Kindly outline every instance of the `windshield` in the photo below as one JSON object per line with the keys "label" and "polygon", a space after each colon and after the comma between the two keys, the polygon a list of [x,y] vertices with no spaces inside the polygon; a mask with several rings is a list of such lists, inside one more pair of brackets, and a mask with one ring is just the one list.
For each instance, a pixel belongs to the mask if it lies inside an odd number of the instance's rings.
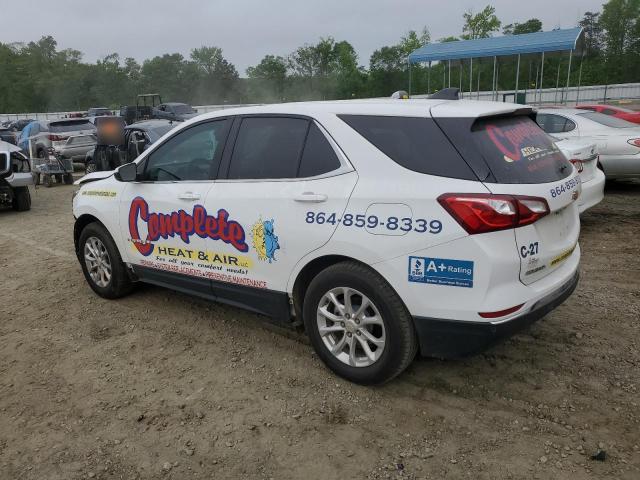
{"label": "windshield", "polygon": [[167,125],[161,126],[153,128],[148,131],[149,137],[153,140],[151,141],[155,141],[168,132],[175,126],[173,125],[169,124]]}
{"label": "windshield", "polygon": [[633,123],[626,121],[616,117],[611,116],[596,112],[585,112],[577,114],[578,116],[586,118],[602,125],[614,128],[633,128],[638,126]]}
{"label": "windshield", "polygon": [[76,131],[83,130],[95,130],[96,128],[91,122],[87,121],[64,121],[60,122],[53,122],[49,124],[49,131],[52,133],[63,133]]}
{"label": "windshield", "polygon": [[180,114],[185,114],[194,113],[192,107],[188,105],[174,105],[172,108],[175,113]]}

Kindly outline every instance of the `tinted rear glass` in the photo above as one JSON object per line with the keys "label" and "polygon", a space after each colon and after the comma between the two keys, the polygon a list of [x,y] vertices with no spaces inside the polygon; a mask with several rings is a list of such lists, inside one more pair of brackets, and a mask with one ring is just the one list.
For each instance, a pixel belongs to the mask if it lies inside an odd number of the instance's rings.
{"label": "tinted rear glass", "polygon": [[632,123],[622,119],[608,115],[596,112],[586,112],[577,114],[579,116],[586,118],[595,122],[609,127],[616,128],[632,128],[637,127],[637,124]]}
{"label": "tinted rear glass", "polygon": [[452,178],[478,180],[474,174],[453,146],[432,119],[416,117],[342,115],[338,116],[367,140],[395,162],[408,169],[421,173]]}
{"label": "tinted rear glass", "polygon": [[49,131],[52,133],[56,133],[71,132],[81,130],[94,130],[97,128],[89,121],[63,121],[61,122],[53,122],[49,124]]}
{"label": "tinted rear glass", "polygon": [[482,119],[474,123],[471,134],[478,150],[489,167],[498,183],[546,183],[556,181],[567,177],[572,171],[571,165],[557,147],[551,138],[531,119],[525,116],[501,117]]}

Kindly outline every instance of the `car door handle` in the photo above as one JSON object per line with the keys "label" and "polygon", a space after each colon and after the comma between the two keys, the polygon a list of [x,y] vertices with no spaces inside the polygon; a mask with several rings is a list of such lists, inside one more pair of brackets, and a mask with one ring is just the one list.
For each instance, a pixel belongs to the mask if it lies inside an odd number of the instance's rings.
{"label": "car door handle", "polygon": [[187,200],[192,201],[199,200],[201,197],[200,193],[192,192],[184,192],[180,194],[178,194],[177,198],[183,200]]}
{"label": "car door handle", "polygon": [[306,192],[296,195],[293,200],[297,202],[318,203],[325,202],[328,197],[324,194],[318,194],[311,192]]}

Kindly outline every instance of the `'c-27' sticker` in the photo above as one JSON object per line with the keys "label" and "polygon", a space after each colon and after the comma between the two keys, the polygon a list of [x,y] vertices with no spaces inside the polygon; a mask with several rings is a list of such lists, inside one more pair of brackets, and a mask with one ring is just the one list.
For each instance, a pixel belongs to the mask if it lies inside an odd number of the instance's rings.
{"label": "'c-27' sticker", "polygon": [[474,261],[410,256],[408,268],[408,281],[412,282],[433,284],[447,286],[473,288],[474,266]]}

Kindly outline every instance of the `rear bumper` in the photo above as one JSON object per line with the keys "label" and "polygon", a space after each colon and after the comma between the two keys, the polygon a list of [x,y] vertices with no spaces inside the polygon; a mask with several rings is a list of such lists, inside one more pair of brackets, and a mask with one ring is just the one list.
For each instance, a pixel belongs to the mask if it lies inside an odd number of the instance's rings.
{"label": "rear bumper", "polygon": [[445,359],[463,357],[477,353],[497,342],[518,332],[541,318],[561,304],[572,294],[576,287],[579,279],[579,274],[577,269],[572,277],[556,290],[536,302],[530,311],[522,315],[503,322],[477,322],[450,320],[420,317],[414,317],[414,323],[419,340],[421,355]]}
{"label": "rear bumper", "polygon": [[582,190],[581,195],[578,201],[578,207],[579,213],[582,213],[588,209],[596,205],[602,201],[604,197],[605,175],[600,169],[597,169],[593,178],[590,180],[582,184]]}

